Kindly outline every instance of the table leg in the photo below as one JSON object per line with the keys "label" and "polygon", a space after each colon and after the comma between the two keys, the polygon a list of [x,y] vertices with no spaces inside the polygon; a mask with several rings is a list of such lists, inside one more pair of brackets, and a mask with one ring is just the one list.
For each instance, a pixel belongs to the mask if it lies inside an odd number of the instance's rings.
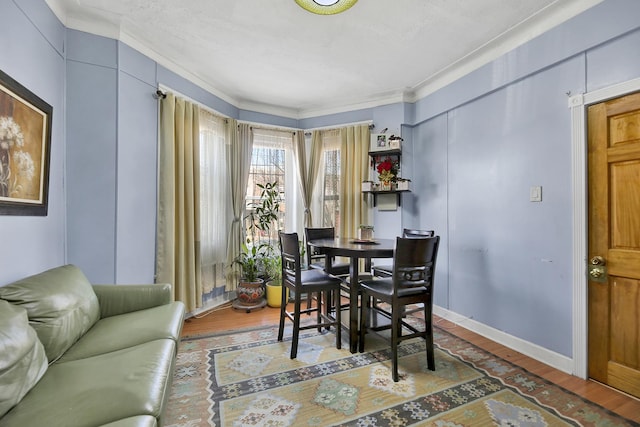
{"label": "table leg", "polygon": [[350,282],[349,286],[350,292],[349,315],[349,341],[351,353],[357,353],[359,324],[358,319],[358,280],[359,258],[353,255],[350,260]]}

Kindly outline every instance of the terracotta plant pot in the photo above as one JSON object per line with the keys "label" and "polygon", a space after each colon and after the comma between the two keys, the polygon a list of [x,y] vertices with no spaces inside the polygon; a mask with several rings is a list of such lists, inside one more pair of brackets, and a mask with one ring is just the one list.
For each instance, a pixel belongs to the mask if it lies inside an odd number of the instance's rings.
{"label": "terracotta plant pot", "polygon": [[257,304],[264,300],[265,294],[265,290],[262,279],[259,279],[259,281],[251,282],[245,282],[241,280],[236,290],[237,299],[239,304],[243,305],[252,306]]}

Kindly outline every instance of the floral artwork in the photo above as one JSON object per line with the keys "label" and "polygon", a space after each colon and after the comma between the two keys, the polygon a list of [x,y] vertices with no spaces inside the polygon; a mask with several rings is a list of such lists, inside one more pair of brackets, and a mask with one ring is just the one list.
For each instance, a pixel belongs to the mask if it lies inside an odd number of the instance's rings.
{"label": "floral artwork", "polygon": [[24,151],[24,137],[20,127],[13,119],[12,117],[0,116],[0,197],[16,197],[20,198],[24,188],[22,182],[32,182],[35,173],[33,160],[30,154]]}
{"label": "floral artwork", "polygon": [[397,160],[393,160],[389,157],[378,163],[377,167],[377,171],[379,175],[380,182],[394,182],[396,181],[399,169],[399,165]]}
{"label": "floral artwork", "polygon": [[0,214],[11,215],[47,215],[48,168],[51,119],[51,107],[8,76],[0,71]]}

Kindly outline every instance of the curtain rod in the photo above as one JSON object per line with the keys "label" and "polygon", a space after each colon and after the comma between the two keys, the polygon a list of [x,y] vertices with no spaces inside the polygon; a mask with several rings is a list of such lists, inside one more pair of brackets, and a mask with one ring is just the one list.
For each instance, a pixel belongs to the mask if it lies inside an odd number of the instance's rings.
{"label": "curtain rod", "polygon": [[225,119],[229,119],[230,117],[211,108],[211,107],[201,103],[202,102],[197,101],[189,96],[162,84],[160,84],[157,89],[153,96],[154,98],[158,99],[162,98],[162,99],[166,98],[166,92],[168,91],[179,97],[183,98],[188,101],[199,106],[212,114],[216,115]]}
{"label": "curtain rod", "polygon": [[335,130],[348,126],[350,126],[368,124],[370,129],[376,128],[375,127],[375,125],[372,120],[368,120],[366,121],[356,122],[333,125],[328,126],[305,129],[305,132],[309,132],[319,130]]}
{"label": "curtain rod", "polygon": [[[164,85],[160,84],[153,97],[157,99],[166,98],[166,94],[165,91],[169,91],[180,97],[185,99],[199,106],[212,114],[216,115],[225,119],[226,120],[232,118],[215,110],[210,107],[199,102],[190,97]],[[238,123],[244,123],[256,128],[270,130],[279,130],[297,132],[302,129],[283,126],[270,125],[262,123],[253,122],[242,120],[237,120]]]}
{"label": "curtain rod", "polygon": [[248,124],[252,127],[260,129],[271,130],[275,130],[290,131],[294,132],[301,131],[301,129],[284,126],[276,125],[269,125],[264,123],[260,123],[242,120],[237,120],[238,123]]}
{"label": "curtain rod", "polygon": [[[211,113],[226,119],[232,118],[228,116],[212,109],[212,108],[197,101],[192,98],[164,85],[160,84],[153,96],[155,99],[166,98],[166,91],[170,91],[176,95],[186,99],[193,103],[197,104]],[[316,130],[328,130],[339,129],[343,127],[357,125],[368,124],[370,129],[374,129],[376,127],[371,119],[366,121],[356,122],[306,129],[304,130],[305,134],[309,133]],[[257,128],[272,130],[283,130],[296,132],[303,129],[284,126],[274,125],[269,125],[264,123],[260,123],[242,120],[236,120],[240,123],[244,123]]]}

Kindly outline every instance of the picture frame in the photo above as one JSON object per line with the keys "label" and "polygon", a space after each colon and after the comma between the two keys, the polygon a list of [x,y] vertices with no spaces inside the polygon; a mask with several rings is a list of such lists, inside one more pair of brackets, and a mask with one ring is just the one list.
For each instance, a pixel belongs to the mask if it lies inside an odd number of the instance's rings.
{"label": "picture frame", "polygon": [[371,134],[370,145],[370,152],[380,151],[384,151],[389,149],[389,134]]}
{"label": "picture frame", "polygon": [[53,110],[51,106],[0,69],[0,215],[46,216],[48,211],[48,202],[52,114]]}

